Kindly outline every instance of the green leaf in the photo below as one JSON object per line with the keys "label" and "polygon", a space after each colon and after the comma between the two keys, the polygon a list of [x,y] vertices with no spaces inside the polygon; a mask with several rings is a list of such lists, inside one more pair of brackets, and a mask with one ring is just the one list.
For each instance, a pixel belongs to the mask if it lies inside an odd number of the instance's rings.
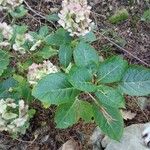
{"label": "green leaf", "polygon": [[39,31],[40,32],[38,32],[40,36],[45,37],[49,32],[48,26],[42,26]]}
{"label": "green leaf", "polygon": [[68,32],[66,32],[63,28],[59,28],[56,32],[51,34],[46,37],[45,42],[49,45],[61,46],[62,45],[66,43],[70,43],[71,41],[71,37],[70,37]]}
{"label": "green leaf", "polygon": [[85,41],[83,42],[87,42],[91,43],[95,41],[96,39],[96,37],[94,33],[92,32],[87,33],[85,36],[81,36],[80,39],[81,40]]}
{"label": "green leaf", "polygon": [[111,83],[120,81],[122,79],[123,75],[126,70],[128,65],[127,61],[123,60],[124,59],[118,56],[114,56],[110,58],[101,63],[99,67],[97,75],[98,77],[98,81],[101,83]]}
{"label": "green leaf", "polygon": [[32,93],[34,97],[45,103],[51,104],[55,104],[58,105],[64,103],[73,101],[75,97],[79,94],[79,91],[72,87],[70,83],[68,82],[67,77],[65,74],[61,73],[57,73],[53,74],[50,74],[45,77],[41,80],[39,81],[38,85],[34,88]]}
{"label": "green leaf", "polygon": [[95,93],[96,96],[100,103],[103,104],[107,105],[111,107],[119,108],[123,108],[125,107],[125,103],[123,95],[121,95],[121,94],[118,90],[108,86],[107,86],[102,85],[98,86],[98,92]]}
{"label": "green leaf", "polygon": [[46,46],[44,47],[39,51],[35,54],[36,56],[41,57],[44,59],[48,59],[52,57],[53,56],[57,55],[58,53],[58,51],[50,46]]}
{"label": "green leaf", "polygon": [[142,17],[141,16],[141,20],[149,23],[150,21],[150,9],[149,9],[145,11],[144,12],[144,13]]}
{"label": "green leaf", "polygon": [[15,94],[11,92],[10,88],[11,89],[13,89],[16,85],[17,87],[18,82],[12,78],[7,78],[9,79],[4,80],[6,81],[0,82],[0,99],[4,98],[3,99],[10,97],[8,98],[14,98],[15,96]]}
{"label": "green leaf", "polygon": [[12,43],[10,44],[14,44],[15,42],[16,37],[19,33],[21,35],[25,34],[25,33],[28,29],[29,28],[25,25],[20,26],[18,25],[14,25],[13,28],[13,34],[10,42]]}
{"label": "green leaf", "polygon": [[24,5],[22,5],[18,7],[14,10],[10,12],[10,15],[14,18],[20,18],[24,17],[27,13],[28,12],[24,7]]}
{"label": "green leaf", "polygon": [[28,26],[24,25],[18,26],[20,25],[14,25],[13,32],[13,34],[16,34],[14,35],[19,34],[23,34],[28,30]]}
{"label": "green leaf", "polygon": [[46,20],[55,22],[59,20],[58,14],[54,14],[56,13],[52,14],[46,15]]}
{"label": "green leaf", "polygon": [[99,63],[99,57],[95,49],[88,44],[82,41],[83,42],[80,42],[77,46],[74,51],[74,59],[75,63],[77,66],[81,66],[83,67],[94,63],[97,64]]}
{"label": "green leaf", "polygon": [[150,94],[150,69],[142,68],[144,67],[134,66],[130,66],[126,72],[125,73],[123,77],[122,81],[120,85],[121,90],[126,94],[133,96],[145,96]]}
{"label": "green leaf", "polygon": [[26,79],[19,75],[14,74],[13,77],[18,83],[16,87],[13,88],[13,90],[17,93],[19,93],[17,94],[21,96],[20,97],[27,101],[31,101],[32,100],[31,91],[30,85],[27,81]]}
{"label": "green leaf", "polygon": [[61,65],[66,68],[67,66],[68,68],[68,66],[72,60],[73,51],[70,45],[68,44],[64,45],[61,45],[59,51],[59,60]]}
{"label": "green leaf", "polygon": [[7,53],[4,51],[0,50],[0,76],[1,76],[3,72],[7,67],[9,64],[9,57],[8,53]]}
{"label": "green leaf", "polygon": [[68,78],[69,82],[77,89],[78,89],[82,91],[91,92],[95,92],[97,90],[97,86],[92,83],[92,79],[93,77],[91,73],[91,72],[88,71],[88,69],[84,68],[73,67],[69,73]]}
{"label": "green leaf", "polygon": [[[122,137],[124,126],[123,119],[119,109],[114,108],[107,106],[104,108],[106,112],[105,112],[98,108],[98,106],[93,106],[94,116],[95,121],[99,127],[100,127],[102,131],[112,139],[116,140],[120,140],[121,136]],[[107,111],[107,115],[106,113]]]}
{"label": "green leaf", "polygon": [[69,127],[78,122],[79,119],[81,118],[87,122],[90,122],[92,117],[93,117],[93,110],[91,104],[85,101],[80,100],[76,99],[73,103],[69,103],[60,105],[57,109],[56,112],[55,117],[55,121],[57,125],[57,128],[65,128]]}
{"label": "green leaf", "polygon": [[5,79],[11,77],[15,72],[15,68],[11,66],[8,66],[7,69],[5,69],[1,76],[1,78]]}

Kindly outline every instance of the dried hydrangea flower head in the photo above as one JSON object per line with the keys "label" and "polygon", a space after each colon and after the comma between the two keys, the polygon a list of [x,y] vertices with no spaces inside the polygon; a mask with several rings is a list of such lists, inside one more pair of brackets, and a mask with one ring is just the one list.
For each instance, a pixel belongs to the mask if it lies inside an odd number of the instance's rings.
{"label": "dried hydrangea flower head", "polygon": [[91,31],[93,24],[94,24],[90,18],[91,8],[87,3],[87,0],[63,0],[62,5],[62,10],[61,10],[59,15],[58,13],[60,20],[58,22],[61,26],[69,32],[71,36],[83,36],[87,34],[87,33]]}
{"label": "dried hydrangea flower head", "polygon": [[0,33],[1,31],[3,38],[4,36],[4,39],[8,40],[12,37],[13,31],[12,27],[9,25],[8,26],[6,22],[2,22],[4,23],[0,23]]}
{"label": "dried hydrangea flower head", "polygon": [[28,104],[27,106],[23,100],[21,100],[20,99],[19,104],[16,104],[14,99],[8,98],[6,99],[1,99],[0,102],[0,131],[7,131],[12,134],[23,133],[21,134],[25,133],[28,121],[29,121],[28,108]]}
{"label": "dried hydrangea flower head", "polygon": [[[11,46],[11,42],[10,41],[13,36],[14,27],[9,25],[6,24],[8,23],[2,22],[4,23],[0,23],[0,32],[2,35],[3,39],[4,40],[0,42],[0,47],[5,47],[9,46],[11,48],[12,45],[12,49],[19,52],[20,54],[24,54],[26,53],[26,49],[24,48],[24,44],[27,42],[32,42],[32,44],[34,40],[32,36],[28,33],[21,34],[17,33],[15,39],[14,38],[14,42]],[[33,49],[28,49],[31,51],[36,50],[36,49],[38,46],[36,42],[35,45],[34,43],[32,47],[31,48]]]}
{"label": "dried hydrangea flower head", "polygon": [[15,43],[13,45],[13,50],[17,51],[21,54],[25,54],[26,52],[25,48],[22,46],[24,45],[26,41],[31,42],[33,42],[33,37],[28,33],[24,34],[17,34],[15,39]]}
{"label": "dried hydrangea flower head", "polygon": [[0,8],[1,10],[4,9],[10,10],[9,11],[14,9],[23,3],[23,0],[0,0]]}
{"label": "dried hydrangea flower head", "polygon": [[13,30],[11,26],[9,24],[8,26],[6,22],[2,22],[4,23],[0,23],[0,32],[3,38],[3,41],[0,42],[0,47],[5,47],[10,46],[9,40],[11,39],[13,32]]}
{"label": "dried hydrangea flower head", "polygon": [[53,65],[50,61],[44,61],[43,64],[37,64],[33,63],[29,68],[28,74],[27,76],[28,80],[31,85],[36,85],[38,81],[44,77],[45,76],[51,73],[55,73],[58,72],[58,71],[57,67]]}

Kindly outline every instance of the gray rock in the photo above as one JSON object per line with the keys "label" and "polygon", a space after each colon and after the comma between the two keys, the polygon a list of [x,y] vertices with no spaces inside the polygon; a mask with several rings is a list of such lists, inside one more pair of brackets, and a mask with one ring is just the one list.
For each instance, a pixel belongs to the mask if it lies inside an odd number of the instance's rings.
{"label": "gray rock", "polygon": [[138,97],[137,100],[139,106],[143,111],[146,107],[147,109],[150,105],[150,97]]}
{"label": "gray rock", "polygon": [[101,131],[99,127],[96,127],[91,137],[90,138],[90,144],[93,145],[93,150],[102,150],[101,142],[104,136],[104,135]]}
{"label": "gray rock", "polygon": [[142,133],[145,128],[149,126],[150,126],[150,123],[146,123],[148,124],[137,124],[129,126],[125,128],[124,133],[122,138],[119,142],[112,140],[111,140],[107,137],[105,137],[102,141],[102,146],[107,148],[104,149],[107,150],[150,150],[149,148],[145,146],[142,138]]}

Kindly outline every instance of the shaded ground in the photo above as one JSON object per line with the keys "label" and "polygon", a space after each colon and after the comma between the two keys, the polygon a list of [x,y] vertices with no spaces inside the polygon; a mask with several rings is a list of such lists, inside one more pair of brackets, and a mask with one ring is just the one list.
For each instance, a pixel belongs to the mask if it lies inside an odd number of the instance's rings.
{"label": "shaded ground", "polygon": [[[106,30],[111,30],[106,36],[112,41],[123,48],[123,50],[119,48],[104,37],[101,37],[100,34],[97,34],[99,40],[94,43],[94,46],[98,49],[99,53],[105,57],[112,55],[115,53],[122,55],[127,59],[133,64],[138,64],[145,65],[150,64],[150,24],[140,21],[140,18],[146,8],[148,8],[148,4],[144,0],[138,4],[139,3],[133,3],[131,4],[127,3],[127,0],[94,0],[89,2],[93,7],[93,11],[92,16],[96,23],[98,27],[99,32]],[[70,139],[75,139],[78,143],[81,149],[89,150],[93,149],[88,145],[89,138],[95,128],[95,124],[89,124],[85,125],[82,121],[70,128],[65,130],[60,130],[56,129],[54,123],[53,118],[55,107],[47,109],[43,109],[40,104],[36,102],[31,105],[37,110],[35,117],[31,121],[31,125],[27,133],[22,137],[17,140],[13,140],[5,133],[0,133],[0,149],[5,150],[56,150],[65,142]],[[18,24],[25,23],[29,26],[31,30],[37,30],[39,26],[46,23],[53,28],[58,24],[52,24],[46,21],[38,15],[38,14],[42,14],[43,16],[51,11],[53,12],[59,10],[60,6],[60,0],[50,0],[50,2],[36,1],[37,0],[28,1],[27,2],[32,9],[36,10],[37,14],[34,13],[30,10],[29,13],[23,20],[17,20]],[[127,110],[130,110],[138,115],[132,120],[124,122],[127,125],[138,123],[142,123],[147,122],[150,118],[150,110],[141,111],[136,102],[136,97],[126,97],[127,105]],[[130,15],[129,19],[118,25],[112,25],[107,21],[108,16],[110,16],[113,12],[119,8],[125,8],[129,11]],[[112,36],[112,32],[115,32],[116,37]],[[132,56],[138,57],[142,61],[140,61]],[[1,14],[4,20],[9,18],[6,18]],[[125,53],[124,49],[127,51]],[[131,53],[132,55],[128,54]]]}

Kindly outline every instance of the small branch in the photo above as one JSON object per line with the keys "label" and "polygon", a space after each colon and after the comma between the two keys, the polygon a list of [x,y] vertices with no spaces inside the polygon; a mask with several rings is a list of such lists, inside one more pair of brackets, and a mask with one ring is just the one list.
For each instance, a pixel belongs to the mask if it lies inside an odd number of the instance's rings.
{"label": "small branch", "polygon": [[[24,143],[25,143],[34,144],[32,143],[36,140],[34,139],[31,141],[26,141],[16,138],[14,140]],[[0,133],[0,134],[9,138],[13,138],[11,136],[3,134],[4,133]]]}
{"label": "small branch", "polygon": [[136,56],[135,56],[124,48],[119,45],[113,41],[108,37],[107,37],[99,32],[99,35],[110,42],[111,43],[121,50],[133,57],[133,58],[137,60],[143,64],[149,67],[150,67],[150,65],[145,62]]}
{"label": "small branch", "polygon": [[42,15],[32,8],[30,7],[28,3],[24,0],[25,5],[29,8],[28,9],[38,16],[45,20],[49,22],[56,28],[55,24],[52,22],[46,19],[46,17]]}
{"label": "small branch", "polygon": [[114,120],[107,112],[104,107],[101,106],[93,96],[89,93],[87,93],[92,99],[99,107],[101,111],[109,123],[110,122],[113,120]]}

